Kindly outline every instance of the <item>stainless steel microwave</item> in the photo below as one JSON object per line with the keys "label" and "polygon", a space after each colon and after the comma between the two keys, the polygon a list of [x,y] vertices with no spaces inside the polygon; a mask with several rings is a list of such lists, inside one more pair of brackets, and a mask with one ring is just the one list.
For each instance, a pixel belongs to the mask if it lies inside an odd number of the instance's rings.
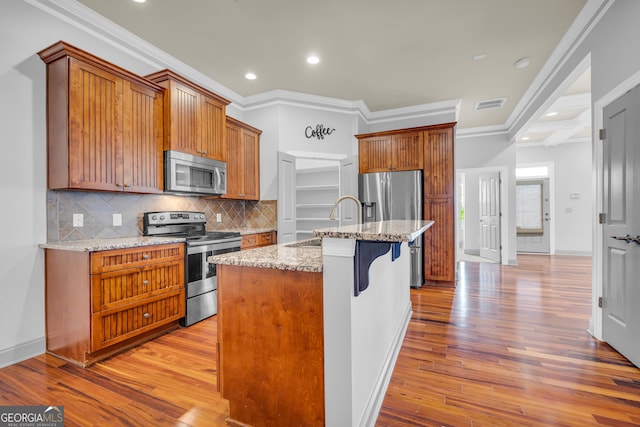
{"label": "stainless steel microwave", "polygon": [[219,161],[170,150],[166,150],[165,155],[165,192],[184,194],[217,195],[221,195],[226,194],[226,163]]}

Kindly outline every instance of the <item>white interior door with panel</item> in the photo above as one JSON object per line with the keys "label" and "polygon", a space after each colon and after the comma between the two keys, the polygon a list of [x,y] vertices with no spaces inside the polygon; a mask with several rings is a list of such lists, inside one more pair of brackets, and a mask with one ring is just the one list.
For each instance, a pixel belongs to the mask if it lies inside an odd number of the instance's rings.
{"label": "white interior door with panel", "polygon": [[602,280],[603,284],[601,305],[602,309],[602,331],[603,339],[637,366],[640,366],[640,274],[640,183],[637,178],[640,168],[640,149],[638,141],[640,137],[640,85],[604,108],[603,154],[604,216],[601,220],[602,226],[603,261]]}
{"label": "white interior door with panel", "polygon": [[500,231],[501,227],[500,218],[500,171],[482,173],[479,177],[480,193],[479,195],[480,211],[479,219],[480,223],[480,256],[496,262],[501,262],[501,246]]}
{"label": "white interior door with panel", "polygon": [[282,152],[278,152],[278,188],[277,211],[277,221],[278,243],[284,243],[296,241],[296,157]]}

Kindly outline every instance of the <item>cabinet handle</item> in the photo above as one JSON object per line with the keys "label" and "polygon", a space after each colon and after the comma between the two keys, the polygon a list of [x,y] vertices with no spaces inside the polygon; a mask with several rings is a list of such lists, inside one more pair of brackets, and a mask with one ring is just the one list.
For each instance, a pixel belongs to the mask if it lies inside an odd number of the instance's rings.
{"label": "cabinet handle", "polygon": [[143,315],[144,318],[146,319],[150,317],[150,314],[147,312],[146,311]]}
{"label": "cabinet handle", "polygon": [[209,153],[207,151],[203,151],[202,153],[203,155],[207,155]]}
{"label": "cabinet handle", "polygon": [[142,256],[143,260],[147,260],[149,259],[149,255],[147,254],[143,254]]}
{"label": "cabinet handle", "polygon": [[120,183],[116,183],[116,185],[115,183],[116,187],[120,188],[124,186]]}
{"label": "cabinet handle", "polygon": [[242,193],[239,194],[240,197],[244,197],[246,195]]}
{"label": "cabinet handle", "polygon": [[148,280],[144,280],[143,283],[144,286],[146,286],[150,283],[149,282]]}

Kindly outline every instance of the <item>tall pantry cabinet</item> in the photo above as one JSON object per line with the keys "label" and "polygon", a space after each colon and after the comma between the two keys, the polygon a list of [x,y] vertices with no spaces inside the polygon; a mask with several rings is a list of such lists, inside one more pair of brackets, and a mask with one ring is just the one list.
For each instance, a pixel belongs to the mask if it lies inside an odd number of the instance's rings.
{"label": "tall pantry cabinet", "polygon": [[424,233],[424,275],[426,283],[454,283],[456,275],[455,252],[454,170],[454,136],[453,131],[456,123],[447,123],[437,125],[380,132],[369,134],[355,135],[359,140],[359,173],[407,170],[422,170],[424,179],[423,210],[424,219],[434,221],[434,225]]}

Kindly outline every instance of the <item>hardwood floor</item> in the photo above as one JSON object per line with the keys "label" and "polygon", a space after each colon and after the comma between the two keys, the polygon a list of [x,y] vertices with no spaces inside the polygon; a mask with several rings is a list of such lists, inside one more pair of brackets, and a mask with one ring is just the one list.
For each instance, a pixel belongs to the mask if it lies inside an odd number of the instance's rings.
{"label": "hardwood floor", "polygon": [[[396,426],[577,426],[596,425],[625,426],[640,425],[640,371],[608,346],[593,339],[586,330],[590,316],[591,273],[589,257],[519,255],[519,267],[490,264],[461,263],[457,288],[424,288],[411,291],[414,313],[377,423],[377,427]],[[227,404],[216,391],[216,321],[215,317],[179,330],[86,369],[82,369],[51,356],[43,355],[0,370],[0,405],[60,405],[65,407],[66,426],[223,426],[227,413]]]}

